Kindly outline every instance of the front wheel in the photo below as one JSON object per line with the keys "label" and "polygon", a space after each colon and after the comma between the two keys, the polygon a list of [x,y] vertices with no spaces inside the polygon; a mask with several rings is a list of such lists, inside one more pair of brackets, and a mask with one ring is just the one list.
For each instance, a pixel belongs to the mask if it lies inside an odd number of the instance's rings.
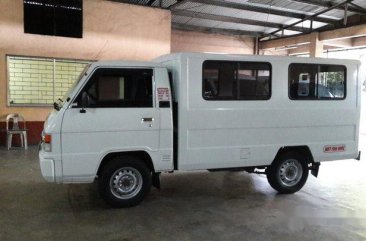
{"label": "front wheel", "polygon": [[298,191],[303,187],[307,180],[308,176],[309,168],[306,160],[302,156],[297,153],[291,152],[286,152],[278,157],[266,170],[267,178],[268,181],[271,186],[280,193],[285,194],[294,193]]}
{"label": "front wheel", "polygon": [[122,157],[118,157],[110,161],[104,168],[101,173],[100,179],[98,182],[99,193],[108,204],[117,208],[134,206],[140,203],[148,193],[150,191],[151,183],[151,172],[140,159],[132,156],[126,156]]}

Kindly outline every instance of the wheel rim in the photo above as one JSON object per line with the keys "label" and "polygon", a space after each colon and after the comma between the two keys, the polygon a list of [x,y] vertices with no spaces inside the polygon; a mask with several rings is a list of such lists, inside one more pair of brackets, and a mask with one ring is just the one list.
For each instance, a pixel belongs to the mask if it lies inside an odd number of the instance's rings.
{"label": "wheel rim", "polygon": [[130,167],[123,167],[114,172],[112,176],[111,177],[109,185],[110,185],[110,189],[113,195],[118,198],[121,199],[128,199],[134,197],[141,190],[143,181],[142,176],[140,172],[134,168]]}
{"label": "wheel rim", "polygon": [[303,169],[301,164],[298,160],[294,159],[288,159],[282,163],[279,169],[279,178],[282,185],[289,187],[296,186],[294,185],[298,184],[302,177],[303,173]]}

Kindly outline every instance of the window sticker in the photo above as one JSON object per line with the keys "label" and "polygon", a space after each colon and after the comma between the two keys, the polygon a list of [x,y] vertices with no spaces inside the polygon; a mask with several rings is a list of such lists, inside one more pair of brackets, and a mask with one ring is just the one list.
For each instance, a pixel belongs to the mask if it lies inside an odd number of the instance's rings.
{"label": "window sticker", "polygon": [[157,91],[158,97],[158,101],[168,101],[170,100],[169,95],[169,88],[158,88]]}

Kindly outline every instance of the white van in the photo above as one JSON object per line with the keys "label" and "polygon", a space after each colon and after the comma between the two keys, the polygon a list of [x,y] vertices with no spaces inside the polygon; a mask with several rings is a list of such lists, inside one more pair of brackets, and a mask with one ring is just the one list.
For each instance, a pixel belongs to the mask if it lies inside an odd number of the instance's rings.
{"label": "white van", "polygon": [[54,105],[55,109],[45,123],[39,155],[42,174],[47,181],[61,183],[91,183],[97,179],[101,196],[113,207],[126,207],[135,205],[142,201],[152,185],[160,187],[159,174],[163,172],[198,170],[216,171],[233,169],[266,174],[270,185],[280,193],[294,193],[304,186],[310,170],[316,177],[321,161],[348,159],[359,159],[358,142],[359,131],[361,84],[359,80],[360,61],[285,57],[181,53],[163,56],[152,62],[96,62],[87,67],[79,79],[62,100],[58,100]]}

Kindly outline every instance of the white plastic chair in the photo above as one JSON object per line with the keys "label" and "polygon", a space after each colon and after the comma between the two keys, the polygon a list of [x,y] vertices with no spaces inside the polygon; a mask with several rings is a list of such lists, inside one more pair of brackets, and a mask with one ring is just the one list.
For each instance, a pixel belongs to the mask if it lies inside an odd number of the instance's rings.
{"label": "white plastic chair", "polygon": [[11,148],[12,144],[12,138],[14,134],[20,134],[21,146],[24,147],[26,151],[28,149],[27,134],[26,123],[24,117],[21,115],[16,113],[14,114],[9,114],[6,119],[6,123],[7,141],[7,147],[8,151]]}

